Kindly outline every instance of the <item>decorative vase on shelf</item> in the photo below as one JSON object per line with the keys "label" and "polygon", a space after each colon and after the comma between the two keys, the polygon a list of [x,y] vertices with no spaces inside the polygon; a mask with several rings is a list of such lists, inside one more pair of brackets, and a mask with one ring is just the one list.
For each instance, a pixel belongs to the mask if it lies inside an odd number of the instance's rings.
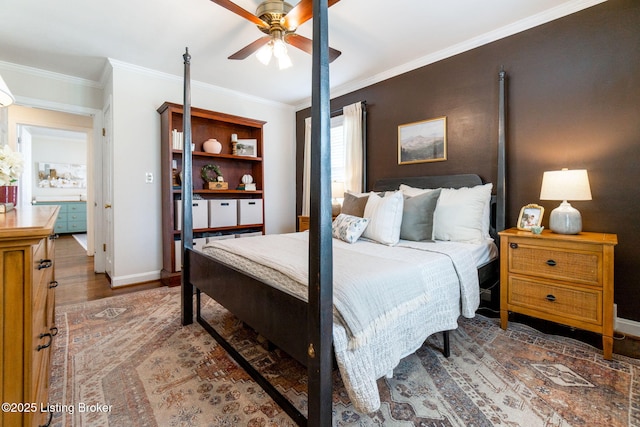
{"label": "decorative vase on shelf", "polygon": [[17,206],[18,186],[0,186],[0,203],[13,203],[15,207],[16,204]]}
{"label": "decorative vase on shelf", "polygon": [[222,144],[216,139],[209,139],[203,143],[203,148],[204,152],[209,153],[217,154],[221,153],[222,149]]}

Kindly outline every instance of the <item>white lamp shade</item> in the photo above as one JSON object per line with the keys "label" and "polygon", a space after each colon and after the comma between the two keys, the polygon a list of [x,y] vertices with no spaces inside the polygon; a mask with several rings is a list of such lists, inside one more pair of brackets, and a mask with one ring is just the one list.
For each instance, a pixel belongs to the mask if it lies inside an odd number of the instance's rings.
{"label": "white lamp shade", "polygon": [[345,187],[343,182],[336,181],[332,181],[331,185],[332,197],[333,198],[335,199],[344,197]]}
{"label": "white lamp shade", "polygon": [[15,102],[15,99],[8,87],[0,75],[0,107],[4,107],[8,106],[14,102]]}
{"label": "white lamp shade", "polygon": [[541,200],[579,201],[592,200],[592,198],[587,171],[583,169],[581,170],[572,170],[564,169],[559,171],[550,171],[544,172],[543,177],[540,196]]}

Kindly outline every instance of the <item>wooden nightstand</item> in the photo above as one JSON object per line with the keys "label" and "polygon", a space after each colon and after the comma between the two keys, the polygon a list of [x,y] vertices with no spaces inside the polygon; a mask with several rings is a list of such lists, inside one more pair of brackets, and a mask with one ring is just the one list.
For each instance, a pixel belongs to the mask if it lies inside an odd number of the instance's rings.
{"label": "wooden nightstand", "polygon": [[[298,215],[298,232],[300,232],[305,231],[309,229],[309,216]],[[333,215],[331,220],[335,219],[337,215]]]}
{"label": "wooden nightstand", "polygon": [[544,230],[540,236],[513,228],[500,232],[501,326],[505,330],[508,325],[508,312],[514,312],[602,334],[604,359],[611,359],[613,343],[613,288],[614,247],[617,243],[617,236],[613,234],[583,232],[577,235],[563,235]]}
{"label": "wooden nightstand", "polygon": [[300,232],[305,231],[309,229],[309,216],[298,215],[298,231]]}

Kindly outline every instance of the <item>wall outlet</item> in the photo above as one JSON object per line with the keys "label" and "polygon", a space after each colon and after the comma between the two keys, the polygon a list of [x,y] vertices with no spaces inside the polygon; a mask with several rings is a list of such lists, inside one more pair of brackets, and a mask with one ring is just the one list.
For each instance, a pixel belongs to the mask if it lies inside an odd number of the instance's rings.
{"label": "wall outlet", "polygon": [[148,184],[153,183],[153,178],[154,180],[153,173],[151,172],[147,172],[145,175],[145,182]]}

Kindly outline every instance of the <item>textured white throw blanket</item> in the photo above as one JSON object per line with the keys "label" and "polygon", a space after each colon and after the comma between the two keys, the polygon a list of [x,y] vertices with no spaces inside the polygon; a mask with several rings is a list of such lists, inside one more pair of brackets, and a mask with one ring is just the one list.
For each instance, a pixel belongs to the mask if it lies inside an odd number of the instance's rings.
{"label": "textured white throw blanket", "polygon": [[[428,336],[439,331],[455,329],[460,313],[471,318],[479,304],[479,291],[476,266],[472,254],[464,244],[452,244],[402,241],[399,245],[392,247],[362,240],[351,245],[333,238],[334,319],[333,338],[336,357],[342,377],[351,399],[358,410],[369,413],[377,410],[380,404],[376,380],[392,371],[402,358],[418,349]],[[308,261],[308,233],[294,233],[281,235],[268,235],[243,239],[215,241],[205,246],[204,252],[224,262],[239,266],[268,283],[307,301]]]}

